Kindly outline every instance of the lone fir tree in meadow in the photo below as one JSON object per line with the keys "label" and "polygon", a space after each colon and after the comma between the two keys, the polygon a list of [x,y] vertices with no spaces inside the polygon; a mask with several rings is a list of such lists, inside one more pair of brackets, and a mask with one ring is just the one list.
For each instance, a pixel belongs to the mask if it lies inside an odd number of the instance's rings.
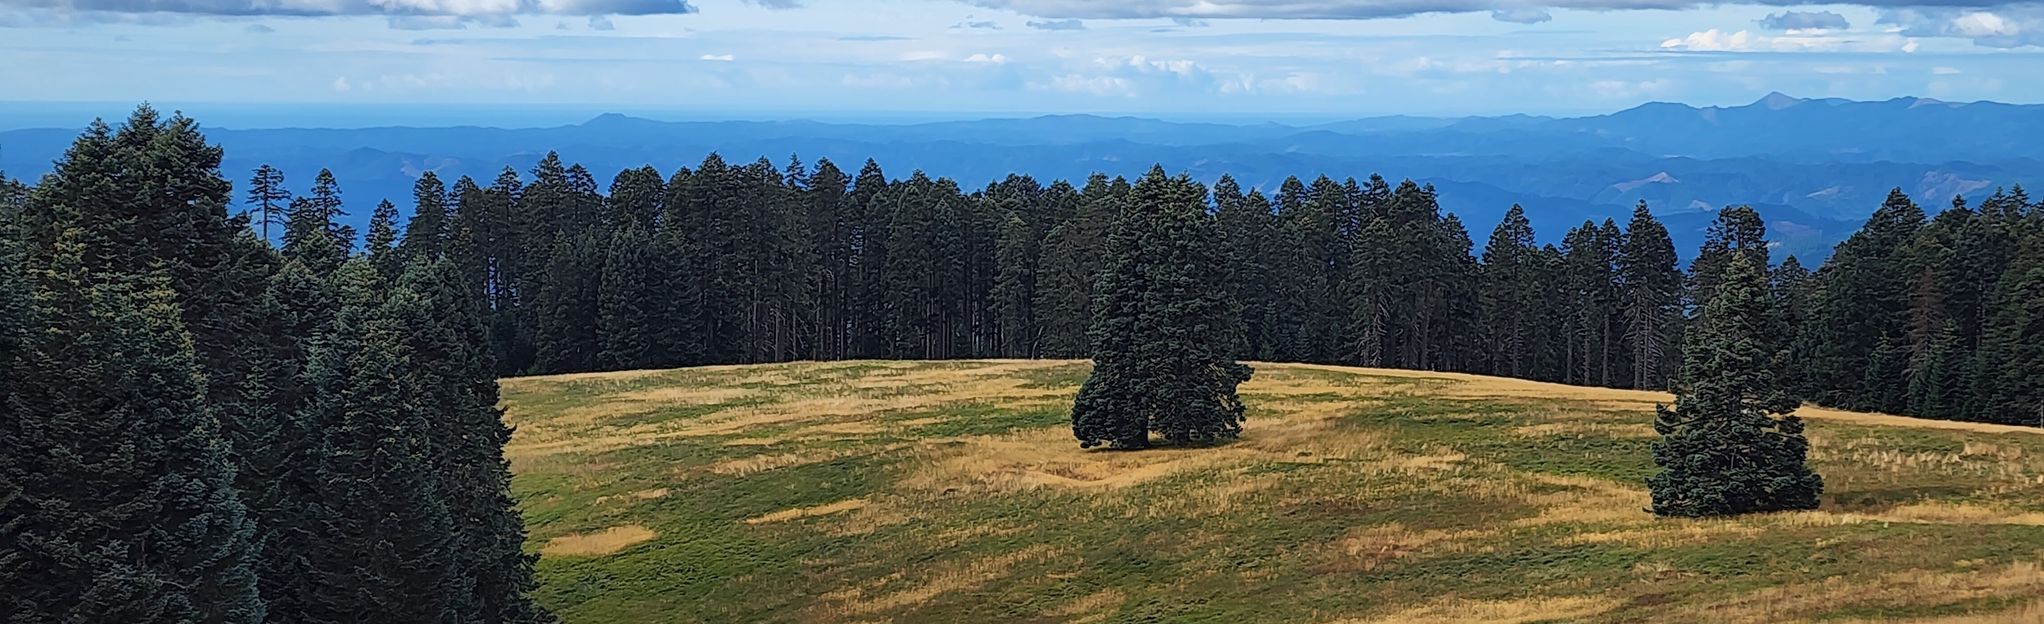
{"label": "lone fir tree in meadow", "polygon": [[1072,415],[1074,433],[1084,447],[1145,448],[1153,431],[1170,444],[1200,444],[1234,437],[1240,433],[1244,409],[1235,388],[1250,378],[1251,369],[1234,361],[1235,308],[1215,278],[1222,270],[1217,227],[1207,211],[1205,189],[1185,176],[1169,177],[1157,166],[1135,185],[1107,243],[1106,268],[1100,273],[1094,304],[1096,315],[1091,329],[1095,368],[1077,396]]}
{"label": "lone fir tree in meadow", "polygon": [[1682,386],[1674,408],[1658,407],[1655,428],[1662,438],[1653,445],[1653,455],[1660,472],[1648,478],[1655,515],[1692,517],[1817,508],[1824,482],[1806,463],[1808,447],[1801,419],[1789,413],[1799,405],[1778,372],[1787,360],[1785,348],[1770,341],[1778,334],[1768,284],[1759,267],[1745,255],[1733,255],[1727,262],[1717,287],[1687,339]]}

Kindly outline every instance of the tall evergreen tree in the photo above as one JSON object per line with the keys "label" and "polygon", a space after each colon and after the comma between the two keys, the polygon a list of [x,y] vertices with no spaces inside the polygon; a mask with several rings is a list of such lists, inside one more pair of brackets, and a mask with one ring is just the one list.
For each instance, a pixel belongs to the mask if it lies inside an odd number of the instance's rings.
{"label": "tall evergreen tree", "polygon": [[1216,183],[1213,190],[1220,239],[1227,255],[1225,262],[1230,268],[1228,285],[1242,314],[1239,323],[1240,342],[1237,353],[1242,358],[1270,358],[1269,349],[1272,309],[1276,304],[1270,293],[1271,267],[1271,248],[1277,236],[1275,221],[1268,201],[1259,194],[1245,195],[1237,182],[1224,174]]}
{"label": "tall evergreen tree", "polygon": [[365,240],[365,251],[372,265],[387,279],[396,279],[403,266],[403,261],[398,251],[397,210],[394,204],[387,200],[382,200],[374,210]]}
{"label": "tall evergreen tree", "polygon": [[1683,383],[1674,408],[1658,405],[1655,428],[1662,438],[1653,445],[1654,462],[1661,470],[1647,480],[1657,516],[1708,516],[1817,508],[1824,481],[1806,465],[1808,447],[1801,420],[1791,413],[1799,404],[1777,375],[1787,356],[1779,344],[1773,344],[1775,316],[1763,271],[1748,255],[1739,254],[1729,257],[1696,327],[1686,337]]}
{"label": "tall evergreen tree", "polygon": [[545,374],[592,370],[602,349],[600,330],[602,282],[605,259],[600,241],[591,234],[572,237],[564,232],[554,244],[535,298],[528,312],[536,321],[532,337],[535,353],[534,372]]}
{"label": "tall evergreen tree", "polygon": [[1627,343],[1630,347],[1631,388],[1664,389],[1679,360],[1680,306],[1683,276],[1678,268],[1675,249],[1666,229],[1649,211],[1642,201],[1635,209],[1627,228],[1625,243],[1619,256],[1618,276],[1621,292],[1621,307]]}
{"label": "tall evergreen tree", "polygon": [[1817,281],[1815,275],[1803,266],[1800,260],[1793,255],[1788,257],[1770,273],[1771,288],[1779,326],[1783,327],[1790,355],[1790,365],[1781,372],[1787,382],[1800,396],[1809,393],[1807,366],[1814,348],[1810,341],[1817,294]]}
{"label": "tall evergreen tree", "polygon": [[1844,408],[1895,412],[1906,409],[1897,374],[1905,367],[1911,288],[1917,281],[1907,254],[1925,220],[1923,211],[1897,188],[1863,228],[1841,244],[1820,274],[1821,283],[1814,323],[1816,349],[1806,364],[1816,402]]}
{"label": "tall evergreen tree", "polygon": [[1537,315],[1542,306],[1538,304],[1542,289],[1538,274],[1534,233],[1520,206],[1514,204],[1493,232],[1482,254],[1481,277],[1481,305],[1483,325],[1489,338],[1485,350],[1487,361],[1482,370],[1491,374],[1518,377],[1529,376],[1535,363],[1535,327],[1543,321]]}
{"label": "tall evergreen tree", "polygon": [[262,238],[266,241],[271,240],[271,225],[282,226],[286,210],[292,195],[284,186],[285,181],[283,172],[266,163],[259,166],[252,175],[246,197],[254,215],[253,221],[259,227]]}
{"label": "tall evergreen tree", "polygon": [[310,194],[293,200],[287,212],[282,251],[285,257],[303,262],[318,275],[331,276],[352,252],[355,234],[352,228],[340,223],[339,219],[345,215],[338,185],[330,171],[322,169],[317,178]]}
{"label": "tall evergreen tree", "polygon": [[1034,306],[1043,338],[1040,353],[1046,357],[1077,358],[1091,355],[1090,328],[1094,321],[1096,279],[1101,269],[1107,235],[1122,208],[1122,193],[1105,176],[1095,175],[1081,192],[1076,214],[1052,228],[1044,244],[1043,261],[1039,268],[1037,298]]}
{"label": "tall evergreen tree", "polygon": [[660,342],[654,339],[659,333],[661,286],[668,268],[658,263],[660,258],[653,235],[635,222],[624,226],[615,233],[604,250],[598,287],[597,330],[600,347],[596,366],[603,369],[626,370],[653,368],[669,362]]}
{"label": "tall evergreen tree", "polygon": [[306,415],[321,438],[316,451],[302,461],[317,462],[316,502],[307,513],[314,531],[306,552],[308,582],[317,589],[305,595],[304,622],[334,624],[370,621],[399,623],[459,621],[463,586],[453,572],[458,544],[449,508],[439,489],[427,411],[417,399],[420,377],[405,339],[411,332],[397,311],[418,304],[419,294],[402,288],[386,293],[387,285],[366,261],[357,259],[342,266],[336,274],[339,307],[332,330],[314,343],[305,372],[313,387]]}
{"label": "tall evergreen tree", "polygon": [[31,287],[37,328],[23,347],[11,416],[0,423],[0,490],[12,498],[5,508],[10,539],[0,544],[0,566],[8,591],[0,593],[0,611],[21,622],[260,622],[266,611],[257,589],[253,527],[233,486],[235,470],[218,420],[210,408],[190,336],[183,330],[175,294],[163,276],[132,276],[91,268],[79,227],[61,229],[36,265]]}
{"label": "tall evergreen tree", "polygon": [[437,502],[445,507],[452,531],[447,603],[459,620],[495,624],[537,624],[554,620],[528,597],[536,585],[532,571],[537,556],[524,554],[524,523],[509,495],[510,472],[502,451],[512,432],[503,424],[494,362],[487,346],[487,329],[481,320],[482,302],[479,290],[446,260],[412,264],[398,282],[384,311],[398,326],[410,329],[401,336],[413,404],[422,411],[427,425],[424,456],[434,479]]}
{"label": "tall evergreen tree", "polygon": [[1388,219],[1373,217],[1359,233],[1344,288],[1348,301],[1348,321],[1347,334],[1350,347],[1347,360],[1366,366],[1381,367],[1394,365],[1391,344],[1393,325],[1392,317],[1397,292],[1390,277],[1395,263],[1393,242],[1395,235]]}
{"label": "tall evergreen tree", "polygon": [[286,262],[272,277],[258,305],[260,322],[250,329],[260,347],[247,353],[253,372],[242,387],[243,402],[250,407],[236,445],[243,450],[237,480],[257,529],[255,538],[262,554],[259,571],[261,593],[268,605],[270,622],[303,622],[307,593],[315,591],[306,575],[311,539],[320,532],[311,513],[319,495],[319,467],[316,461],[321,432],[305,413],[314,390],[305,374],[309,353],[319,337],[331,331],[337,304],[330,283],[299,262]]}
{"label": "tall evergreen tree", "polygon": [[1725,207],[1707,228],[1705,240],[1697,257],[1692,261],[1688,293],[1688,303],[1691,316],[1699,316],[1714,294],[1732,255],[1744,256],[1764,272],[1771,264],[1765,224],[1758,212],[1749,206],[1740,205]]}
{"label": "tall evergreen tree", "polygon": [[448,192],[439,177],[432,171],[425,171],[415,183],[413,193],[414,210],[404,229],[402,240],[397,245],[397,258],[403,263],[434,260],[447,253],[456,224],[451,223]]}
{"label": "tall evergreen tree", "polygon": [[1170,177],[1158,166],[1136,184],[1108,242],[1108,268],[1101,274],[1093,332],[1095,369],[1081,389],[1071,416],[1075,435],[1085,448],[1103,444],[1122,449],[1145,448],[1153,431],[1172,444],[1197,444],[1235,437],[1241,429],[1243,407],[1236,393],[1237,385],[1249,379],[1252,370],[1234,361],[1231,344],[1213,337],[1234,318],[1228,299],[1211,283],[1222,257],[1214,244],[1218,238],[1213,220],[1206,210],[1206,190],[1185,176]]}
{"label": "tall evergreen tree", "polygon": [[1038,340],[1034,307],[1037,269],[1036,264],[1039,241],[1035,236],[1036,230],[1024,221],[1020,213],[1007,209],[999,230],[996,259],[998,270],[993,291],[994,303],[999,315],[1001,331],[1000,352],[1003,357],[1020,358],[1035,357]]}
{"label": "tall evergreen tree", "polygon": [[2044,427],[2044,374],[2039,374],[2044,368],[2044,224],[2033,224],[2034,228],[1999,283],[1993,296],[1993,308],[1974,362],[1970,412],[1980,421]]}

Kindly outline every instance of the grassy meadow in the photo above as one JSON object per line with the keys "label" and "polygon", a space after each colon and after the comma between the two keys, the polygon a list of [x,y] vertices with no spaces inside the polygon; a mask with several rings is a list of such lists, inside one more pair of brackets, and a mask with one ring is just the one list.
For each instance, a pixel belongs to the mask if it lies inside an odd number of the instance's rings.
{"label": "grassy meadow", "polygon": [[1250,411],[1242,440],[1218,447],[1127,452],[1078,449],[1065,419],[1087,363],[1054,361],[799,363],[512,379],[503,383],[509,419],[519,430],[508,448],[542,581],[539,598],[569,623],[764,622],[2040,622],[2044,610],[2044,436],[2034,430],[1808,409],[1812,461],[1827,481],[1823,510],[1723,520],[1662,520],[1646,514],[1653,404],[1666,395],[1458,375],[1263,363],[1241,391]]}

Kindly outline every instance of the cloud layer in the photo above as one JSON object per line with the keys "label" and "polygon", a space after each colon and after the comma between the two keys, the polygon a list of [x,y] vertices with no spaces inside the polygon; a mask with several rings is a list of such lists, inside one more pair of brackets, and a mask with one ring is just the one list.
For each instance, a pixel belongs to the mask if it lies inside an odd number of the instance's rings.
{"label": "cloud layer", "polygon": [[1848,20],[1842,15],[1828,11],[1805,12],[1792,10],[1769,15],[1759,20],[1758,24],[1764,28],[1783,31],[1796,30],[1843,30],[1851,28]]}
{"label": "cloud layer", "polygon": [[[963,0],[979,7],[1011,10],[1034,17],[1056,19],[1112,19],[1167,18],[1182,20],[1211,19],[1364,19],[1393,18],[1436,13],[1490,13],[1495,20],[1517,23],[1548,22],[1550,9],[1608,10],[1691,9],[1722,4],[1711,0],[1547,0],[1528,2],[1521,0],[1115,0]],[[1905,12],[1950,21],[1948,14],[1983,13],[2005,17],[2009,14],[2044,15],[2044,3],[2028,0],[1857,0],[1848,4]],[[1763,27],[1776,30],[1841,29],[1849,27],[1842,15],[1826,11],[1788,11],[1763,19]],[[1754,0],[1754,4],[1789,7],[1809,4],[1801,0]]]}
{"label": "cloud layer", "polygon": [[131,13],[156,13],[225,16],[318,16],[377,15],[405,18],[477,18],[522,15],[643,15],[696,13],[698,9],[686,0],[0,0],[0,7],[68,12]]}

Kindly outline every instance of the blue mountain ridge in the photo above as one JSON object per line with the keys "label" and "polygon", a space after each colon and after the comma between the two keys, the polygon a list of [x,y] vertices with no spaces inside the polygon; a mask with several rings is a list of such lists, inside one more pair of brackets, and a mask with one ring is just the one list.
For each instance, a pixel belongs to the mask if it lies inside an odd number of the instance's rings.
{"label": "blue mountain ridge", "polygon": [[[207,129],[208,136],[226,149],[225,173],[239,182],[260,163],[284,169],[291,188],[302,191],[320,167],[334,170],[358,227],[379,198],[407,204],[413,179],[429,169],[450,180],[466,174],[486,183],[506,166],[526,171],[550,149],[589,168],[603,182],[623,168],[652,165],[667,173],[716,152],[733,161],[829,158],[849,171],[873,157],[895,178],[918,169],[974,187],[1013,173],[1078,181],[1094,171],[1133,177],[1155,163],[1210,181],[1227,172],[1249,187],[1274,190],[1287,175],[1410,178],[1439,188],[1443,207],[1461,217],[1479,244],[1512,203],[1524,204],[1542,240],[1553,241],[1583,220],[1624,219],[1640,200],[1667,222],[1685,257],[1693,253],[1715,208],[1751,203],[1766,216],[1781,253],[1821,260],[1898,186],[1932,211],[1945,208],[1955,194],[1972,198],[2036,179],[2044,153],[2044,106],[1902,98],[1874,102],[1796,98],[1776,93],[1744,106],[1702,107],[1656,101],[1606,115],[1571,117],[1512,116],[1471,118],[1381,117],[1314,125],[1199,123],[1128,117],[1069,115],[915,123],[831,123],[811,121],[668,121],[604,113],[579,124],[543,128],[427,127]],[[25,129],[0,132],[0,171],[31,179],[48,171],[78,129]]]}

